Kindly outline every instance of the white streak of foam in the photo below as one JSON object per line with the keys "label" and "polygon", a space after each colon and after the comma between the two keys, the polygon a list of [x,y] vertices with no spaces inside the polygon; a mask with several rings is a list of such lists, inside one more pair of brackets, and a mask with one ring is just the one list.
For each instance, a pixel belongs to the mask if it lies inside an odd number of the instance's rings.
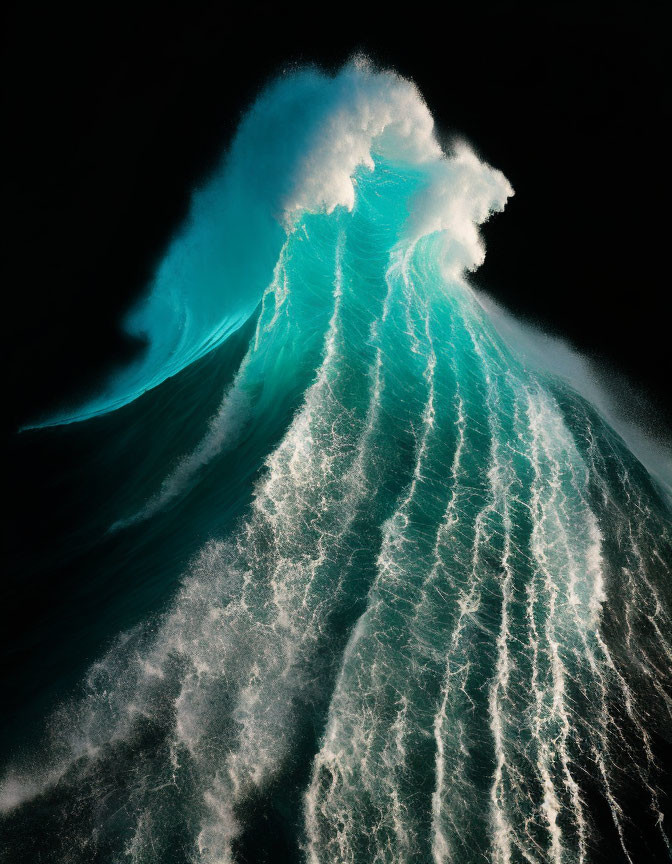
{"label": "white streak of foam", "polygon": [[[532,686],[535,697],[536,710],[533,728],[533,733],[537,746],[537,768],[542,786],[543,796],[541,807],[550,835],[549,855],[554,864],[561,864],[563,854],[562,835],[558,820],[560,805],[552,777],[552,763],[553,755],[552,742],[545,738],[542,730],[544,725],[543,708],[545,695],[539,681],[539,634],[535,617],[536,591],[534,576],[530,583],[528,597],[528,616],[533,662]],[[542,501],[543,477],[540,461],[541,418],[538,408],[530,397],[528,412],[531,434],[530,459],[534,475],[531,493],[531,511],[533,522],[531,542],[533,555],[537,563],[549,600],[547,621],[551,622],[546,628],[546,638],[550,650],[554,684],[552,696],[554,709],[562,697],[562,681],[552,623],[555,612],[557,589],[546,563],[544,524],[549,514]],[[551,500],[547,509],[552,508],[556,495],[556,479],[552,484]]]}
{"label": "white streak of foam", "polygon": [[[580,599],[577,594],[578,577],[568,530],[572,522],[568,515],[566,507],[567,498],[562,485],[560,459],[564,457],[565,467],[571,469],[573,458],[578,459],[573,442],[563,424],[558,411],[551,403],[544,399],[537,409],[536,416],[540,432],[540,442],[546,462],[550,467],[549,481],[553,491],[548,503],[549,519],[553,520],[560,544],[565,553],[565,560],[558,560],[553,573],[546,567],[547,561],[545,552],[538,558],[542,571],[546,568],[546,592],[550,597],[546,630],[547,643],[550,647],[553,688],[553,712],[559,720],[561,729],[558,746],[558,751],[563,773],[564,783],[569,795],[578,837],[578,864],[583,864],[587,853],[586,840],[587,827],[579,787],[570,769],[570,760],[567,748],[571,733],[570,717],[566,702],[566,679],[567,671],[561,658],[555,618],[559,598],[558,575],[565,569],[568,574],[566,593],[568,605],[573,611],[573,619],[585,644],[584,626],[580,620],[578,613]],[[594,517],[588,507],[580,514],[583,524],[587,522],[591,533],[594,527]],[[579,532],[583,526],[576,519]]]}
{"label": "white streak of foam", "polygon": [[[435,787],[432,799],[432,852],[435,864],[452,860],[452,854],[444,826],[443,801],[448,792],[445,765],[445,743],[444,739],[448,704],[454,698],[456,677],[457,688],[469,700],[466,689],[470,666],[468,658],[455,663],[465,627],[479,609],[484,578],[480,558],[481,543],[487,542],[486,524],[489,518],[501,510],[505,511],[505,548],[503,562],[505,573],[505,591],[510,590],[509,576],[510,530],[511,526],[505,501],[508,490],[502,480],[503,467],[500,461],[497,413],[499,406],[495,385],[489,370],[487,360],[473,331],[465,319],[464,324],[481,364],[486,386],[486,398],[490,436],[490,464],[487,473],[490,492],[489,499],[476,516],[467,589],[457,588],[457,605],[459,613],[451,635],[441,690],[440,704],[433,721],[435,745]],[[501,801],[501,778],[505,763],[500,714],[496,700],[490,703],[493,710],[491,727],[495,735],[497,754],[497,766],[491,798],[495,829],[495,846],[498,859],[505,862],[510,860],[510,828]],[[435,545],[435,567],[438,567],[440,542],[444,533],[453,529],[457,521],[455,510],[461,456],[464,445],[465,426],[462,401],[458,388],[458,440],[452,468],[453,489]],[[508,671],[505,650],[500,640],[500,683],[504,687]],[[503,609],[504,647],[508,636],[507,612]],[[462,757],[468,755],[461,741],[459,751]],[[455,834],[459,837],[459,829],[454,825]],[[460,761],[456,773],[461,774]]]}
{"label": "white streak of foam", "polygon": [[509,630],[509,608],[512,598],[512,573],[510,561],[511,551],[511,522],[506,494],[503,503],[503,518],[505,534],[502,567],[504,574],[502,585],[502,604],[500,629],[497,639],[497,651],[496,675],[490,689],[489,704],[492,731],[495,745],[496,765],[491,791],[491,801],[495,831],[495,861],[507,864],[511,861],[511,827],[507,819],[503,802],[504,794],[503,777],[506,764],[506,757],[502,724],[503,709],[500,699],[500,694],[506,694],[509,679],[510,665],[508,642],[510,637]]}

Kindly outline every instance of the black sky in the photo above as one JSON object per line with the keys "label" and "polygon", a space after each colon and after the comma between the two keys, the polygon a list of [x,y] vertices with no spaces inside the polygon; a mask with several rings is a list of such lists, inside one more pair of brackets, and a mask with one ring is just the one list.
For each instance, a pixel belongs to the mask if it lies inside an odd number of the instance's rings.
{"label": "black sky", "polygon": [[291,5],[250,3],[124,7],[91,3],[86,11],[67,4],[18,4],[8,12],[4,30],[5,212],[5,368],[8,372],[9,429],[97,382],[105,369],[139,349],[122,339],[117,321],[146,283],[159,256],[187,210],[191,190],[217,162],[242,113],[269,77],[292,63],[310,61],[333,67],[358,50],[416,80],[445,138],[459,132],[513,183],[517,195],[486,228],[487,260],[476,281],[516,312],[569,339],[584,352],[607,361],[618,387],[629,377],[654,400],[661,425],[671,428],[668,216],[671,188],[666,127],[670,119],[667,32],[661,11],[632,4],[489,4],[295,3]]}

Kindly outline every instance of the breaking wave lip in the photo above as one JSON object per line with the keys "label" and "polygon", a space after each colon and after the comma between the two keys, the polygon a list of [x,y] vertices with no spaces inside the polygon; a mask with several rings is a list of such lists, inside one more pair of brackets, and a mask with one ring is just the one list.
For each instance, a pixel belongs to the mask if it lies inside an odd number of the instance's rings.
{"label": "breaking wave lip", "polygon": [[[513,193],[506,179],[461,143],[443,155],[427,108],[413,84],[357,59],[332,77],[313,69],[294,72],[268,87],[242,123],[220,177],[199,193],[192,217],[163,262],[183,261],[193,312],[199,276],[225,272],[205,269],[190,240],[230,230],[232,272],[246,276],[249,255],[256,267],[241,305],[261,306],[247,354],[198,446],[176,466],[144,508],[113,525],[115,530],[152,516],[192,485],[202,469],[287,393],[290,370],[302,381],[300,402],[261,465],[248,466],[255,479],[250,508],[192,561],[165,615],[123,636],[87,674],[83,696],[55,713],[39,754],[10,765],[0,781],[0,810],[20,852],[31,847],[35,826],[55,842],[49,854],[77,862],[97,854],[143,862],[170,851],[174,837],[201,864],[233,863],[251,819],[278,790],[297,827],[296,847],[311,864],[332,862],[517,861],[588,864],[607,831],[615,859],[631,862],[640,821],[658,850],[669,850],[656,736],[672,713],[672,613],[665,585],[672,569],[671,512],[626,444],[613,432],[591,390],[562,383],[586,371],[559,345],[527,333],[475,292],[464,275],[484,260],[478,226]],[[205,289],[202,322],[224,297]],[[606,817],[594,831],[592,802],[599,798]],[[41,795],[58,806],[30,810]],[[288,782],[302,758],[301,785]],[[144,314],[164,289],[155,285]],[[634,819],[623,802],[642,807]],[[171,314],[160,319],[170,335]]]}

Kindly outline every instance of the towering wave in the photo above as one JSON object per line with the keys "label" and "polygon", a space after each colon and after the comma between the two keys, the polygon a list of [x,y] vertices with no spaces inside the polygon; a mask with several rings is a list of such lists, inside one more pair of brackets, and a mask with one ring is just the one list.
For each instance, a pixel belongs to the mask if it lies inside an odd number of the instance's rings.
{"label": "towering wave", "polygon": [[[484,257],[477,227],[513,193],[506,179],[461,144],[445,155],[436,140],[430,114],[412,84],[358,60],[332,78],[314,70],[291,73],[267,90],[243,122],[222,176],[201,195],[189,224],[166,255],[145,310],[159,306],[181,259],[180,300],[195,314],[179,348],[171,341],[178,320],[143,312],[151,336],[140,388],[120,383],[68,420],[107,410],[181,369],[259,307],[248,350],[197,448],[157,480],[155,494],[139,512],[120,514],[115,531],[161,517],[167,504],[198,486],[200,472],[248,434],[276,443],[263,463],[244,466],[255,485],[248,513],[205,546],[161,617],[124,635],[89,672],[82,693],[50,719],[46,741],[6,767],[0,793],[5,860],[176,862],[304,861],[309,862],[536,862],[665,861],[670,853],[665,763],[672,719],[671,510],[663,491],[591,402],[506,336],[464,278]],[[221,237],[221,260],[208,276],[191,241]],[[289,421],[279,408],[297,390],[303,394]]]}

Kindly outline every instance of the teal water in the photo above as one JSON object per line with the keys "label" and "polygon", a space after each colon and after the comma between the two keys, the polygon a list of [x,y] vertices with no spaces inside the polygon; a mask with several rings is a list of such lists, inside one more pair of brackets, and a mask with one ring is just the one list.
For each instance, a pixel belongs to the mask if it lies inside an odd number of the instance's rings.
{"label": "teal water", "polygon": [[[411,84],[359,63],[330,78],[312,70],[287,76],[261,96],[231,150],[264,167],[258,187],[273,194],[254,214],[268,229],[258,255],[244,212],[233,240],[261,275],[244,297],[208,281],[195,303],[191,346],[181,354],[172,337],[182,332],[169,314],[146,323],[151,349],[131,375],[109,381],[98,399],[48,422],[95,418],[27,433],[25,446],[76,446],[82,473],[75,483],[99,483],[74,534],[60,541],[64,567],[88,575],[94,613],[79,656],[69,658],[73,681],[56,684],[46,725],[13,737],[0,785],[3,860],[139,862],[538,862],[663,861],[669,859],[669,773],[672,690],[671,601],[672,521],[664,474],[645,468],[595,405],[501,330],[464,275],[483,260],[477,227],[513,193],[505,179],[460,144],[445,157],[436,143],[428,110]],[[202,284],[183,239],[195,223],[226,239],[230,198],[204,213],[201,204],[160,268],[177,284],[176,247],[188,261],[180,304]],[[247,152],[256,122],[267,135],[290,115],[297,139],[272,141],[280,156]],[[83,660],[102,627],[110,645],[85,672]],[[219,178],[198,199],[231,192]],[[164,290],[150,287],[148,309]]]}

